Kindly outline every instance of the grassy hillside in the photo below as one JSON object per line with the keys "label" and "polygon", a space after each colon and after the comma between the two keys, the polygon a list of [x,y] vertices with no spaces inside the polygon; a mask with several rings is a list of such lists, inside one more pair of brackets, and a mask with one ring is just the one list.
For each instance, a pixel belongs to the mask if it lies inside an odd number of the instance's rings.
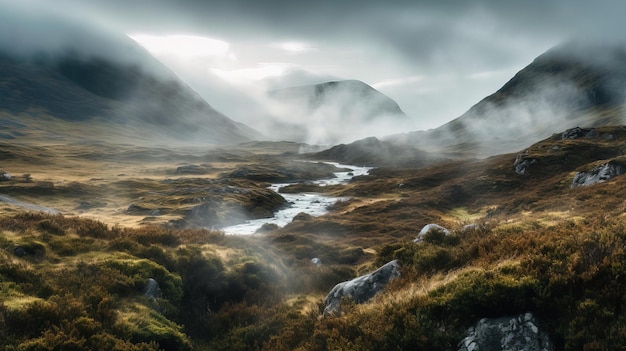
{"label": "grassy hillside", "polygon": [[[161,226],[141,226],[133,228],[70,216],[7,212],[0,219],[0,335],[8,350],[75,350],[104,348],[110,350],[416,350],[454,350],[466,330],[482,318],[533,312],[559,350],[621,350],[626,344],[626,314],[624,310],[626,281],[624,207],[626,180],[622,175],[592,186],[571,187],[574,175],[610,161],[621,163],[626,152],[626,127],[604,127],[577,139],[565,139],[559,133],[518,153],[496,156],[487,159],[445,162],[422,168],[379,168],[345,186],[331,186],[323,191],[353,198],[334,205],[331,214],[315,218],[306,217],[266,234],[240,238],[204,229],[174,229]],[[393,259],[399,260],[403,275],[367,304],[356,305],[345,299],[340,315],[321,318],[323,296],[337,283],[368,272]],[[452,231],[449,237],[437,232],[428,235],[420,245],[412,241],[426,223],[439,223]],[[156,297],[145,295],[149,277],[159,282],[160,292]],[[530,160],[524,174],[516,173],[515,162]],[[322,266],[312,265],[312,257],[321,258]]]}

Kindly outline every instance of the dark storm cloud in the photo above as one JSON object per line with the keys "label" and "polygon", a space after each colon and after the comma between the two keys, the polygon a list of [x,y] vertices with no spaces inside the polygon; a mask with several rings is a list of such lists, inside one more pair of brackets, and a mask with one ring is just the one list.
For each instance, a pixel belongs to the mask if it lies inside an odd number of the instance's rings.
{"label": "dark storm cloud", "polygon": [[340,46],[368,46],[375,50],[383,49],[409,63],[431,67],[441,67],[452,64],[459,66],[464,65],[466,70],[495,69],[517,62],[520,52],[531,49],[534,41],[539,52],[561,40],[583,36],[621,36],[621,14],[625,6],[617,1],[599,1],[565,0],[549,1],[529,0],[525,1],[469,0],[445,1],[398,1],[350,0],[338,1],[322,0],[305,2],[281,0],[264,1],[242,0],[218,1],[186,0],[169,1],[161,0],[102,0],[82,1],[58,0],[53,2],[30,1],[44,8],[68,8],[78,17],[93,19],[94,23],[105,23],[129,32],[148,31],[153,33],[188,32],[232,40],[278,40],[298,38]]}
{"label": "dark storm cloud", "polygon": [[[263,1],[241,0],[219,1],[185,0],[170,1],[162,0],[95,0],[87,1],[65,0],[48,1],[24,0],[20,8],[31,8],[34,15],[48,11],[60,16],[67,16],[93,23],[117,28],[121,31],[161,33],[186,32],[233,40],[284,40],[298,38],[339,46],[368,46],[375,50],[384,49],[410,63],[434,67],[465,64],[467,70],[503,67],[517,59],[521,50],[528,50],[528,42],[536,41],[540,51],[558,41],[572,37],[589,36],[621,36],[621,13],[626,6],[616,1],[599,1],[591,2],[579,0],[537,1],[458,0],[454,1],[396,1],[352,0],[336,1],[322,0],[305,2],[281,0]],[[0,1],[6,3],[17,3],[17,1]]]}

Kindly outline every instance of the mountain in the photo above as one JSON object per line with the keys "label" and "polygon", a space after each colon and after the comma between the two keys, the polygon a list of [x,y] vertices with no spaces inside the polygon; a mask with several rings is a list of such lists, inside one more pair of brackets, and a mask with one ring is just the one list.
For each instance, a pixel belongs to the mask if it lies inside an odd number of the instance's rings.
{"label": "mountain", "polygon": [[344,80],[327,82],[319,84],[293,87],[270,91],[269,95],[272,100],[277,103],[278,119],[283,121],[281,127],[287,129],[300,141],[319,144],[332,144],[351,141],[371,136],[378,136],[406,130],[409,118],[401,109],[396,102],[364,82],[356,80]]}
{"label": "mountain", "polygon": [[472,107],[460,117],[436,129],[411,133],[401,136],[394,136],[393,139],[416,144],[423,149],[455,153],[460,151],[484,155],[514,151],[558,131],[576,126],[587,127],[622,124],[623,105],[626,101],[626,46],[581,42],[571,42],[554,47],[536,58],[533,62],[519,72],[501,88]]}
{"label": "mountain", "polygon": [[343,114],[350,115],[357,113],[361,113],[360,118],[364,121],[371,121],[382,116],[391,116],[402,119],[407,117],[395,101],[380,92],[362,81],[354,80],[345,80],[341,81],[335,81],[312,85],[300,86],[271,91],[271,95],[275,98],[290,103],[297,103],[312,111],[318,110],[329,105],[336,105]]}
{"label": "mountain", "polygon": [[70,137],[72,130],[89,125],[97,133],[79,136],[83,138],[109,136],[120,136],[127,140],[138,139],[145,141],[201,142],[222,144],[248,141],[259,136],[254,130],[230,119],[214,109],[196,93],[181,81],[175,75],[144,52],[140,60],[126,62],[102,56],[87,55],[70,50],[59,53],[36,52],[30,55],[17,55],[6,52],[0,55],[0,120],[20,120],[23,127],[19,132],[25,134],[38,130],[59,137]]}

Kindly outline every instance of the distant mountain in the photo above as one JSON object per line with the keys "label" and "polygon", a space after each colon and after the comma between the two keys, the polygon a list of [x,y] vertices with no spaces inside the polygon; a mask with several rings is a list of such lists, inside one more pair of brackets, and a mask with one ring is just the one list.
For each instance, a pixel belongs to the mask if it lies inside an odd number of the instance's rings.
{"label": "distant mountain", "polygon": [[395,101],[363,82],[356,80],[344,80],[280,89],[269,92],[269,96],[281,106],[280,113],[286,117],[283,128],[289,128],[291,133],[303,140],[297,140],[312,143],[333,144],[340,142],[351,141],[374,135],[383,135],[402,130],[406,130],[409,118],[401,109]]}
{"label": "distant mountain", "polygon": [[341,81],[335,81],[312,85],[300,86],[271,91],[271,96],[288,103],[295,103],[300,104],[310,110],[314,111],[329,105],[334,105],[345,115],[351,116],[356,113],[360,113],[360,118],[364,121],[370,121],[380,117],[390,116],[403,119],[407,117],[395,101],[380,92],[362,81],[354,80],[345,80]]}
{"label": "distant mountain", "polygon": [[393,140],[403,140],[427,150],[445,152],[452,154],[460,152],[486,155],[515,151],[561,130],[577,126],[586,127],[623,124],[623,108],[626,101],[626,46],[571,42],[553,48],[538,57],[529,65],[520,71],[498,91],[479,102],[458,118],[436,129],[411,133],[401,136],[394,136]]}
{"label": "distant mountain", "polygon": [[[163,142],[168,140],[181,142],[234,143],[245,141],[258,137],[258,133],[246,126],[232,120],[215,110],[211,106],[166,68],[144,53],[145,66],[136,61],[127,63],[103,57],[91,56],[70,51],[59,54],[41,52],[31,55],[0,54],[0,119],[18,119],[27,126],[70,137],[74,125],[90,123],[102,133]],[[95,132],[94,135],[81,135],[82,138],[98,138],[102,136]]]}

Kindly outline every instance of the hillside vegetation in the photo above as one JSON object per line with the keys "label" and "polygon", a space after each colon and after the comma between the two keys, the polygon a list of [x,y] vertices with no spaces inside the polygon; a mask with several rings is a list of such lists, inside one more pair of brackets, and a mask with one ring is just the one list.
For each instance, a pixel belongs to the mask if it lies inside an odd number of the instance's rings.
{"label": "hillside vegetation", "polygon": [[[126,227],[78,217],[32,213],[5,214],[0,221],[0,336],[7,350],[395,350],[455,350],[467,329],[483,317],[497,317],[529,312],[534,313],[558,350],[621,350],[626,344],[625,280],[626,266],[624,212],[626,208],[626,178],[621,175],[593,185],[571,187],[578,172],[588,172],[604,164],[626,164],[626,127],[605,127],[556,134],[519,152],[479,160],[447,161],[421,168],[379,168],[345,186],[333,186],[323,191],[352,198],[334,205],[330,214],[320,217],[303,217],[284,227],[261,235],[239,237],[205,229],[175,229],[163,226]],[[371,271],[395,258],[401,265],[401,276],[368,303],[357,305],[345,299],[339,315],[322,317],[323,298],[335,284]],[[428,223],[439,223],[452,231],[450,235],[435,231],[427,235],[422,243],[412,242],[421,228]],[[311,264],[311,258],[320,258],[322,266]],[[159,290],[151,289],[151,278],[159,284]]]}

